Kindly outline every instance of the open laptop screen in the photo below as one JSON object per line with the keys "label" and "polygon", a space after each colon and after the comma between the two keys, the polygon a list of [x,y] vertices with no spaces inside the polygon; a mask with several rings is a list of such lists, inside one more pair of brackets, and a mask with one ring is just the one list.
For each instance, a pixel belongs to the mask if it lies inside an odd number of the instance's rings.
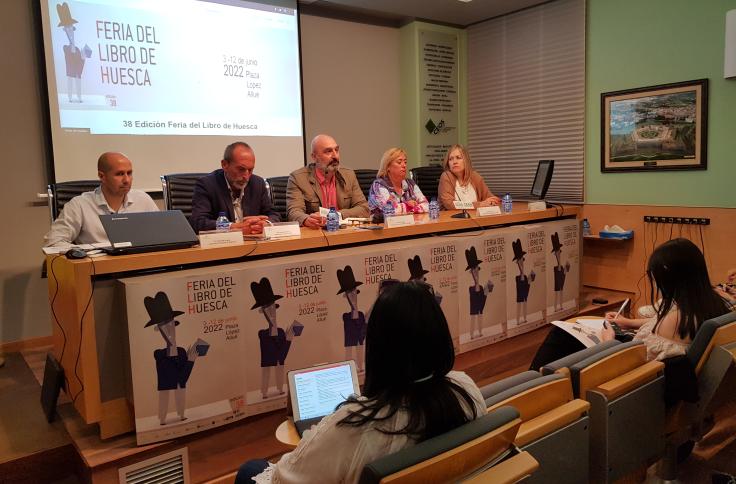
{"label": "open laptop screen", "polygon": [[545,196],[550,184],[554,167],[554,160],[540,160],[537,169],[531,191],[531,196],[537,199],[544,199]]}
{"label": "open laptop screen", "polygon": [[359,394],[359,388],[354,361],[346,361],[341,363],[330,364],[289,372],[289,388],[295,421],[321,417],[332,413],[338,404],[344,401],[352,394]]}

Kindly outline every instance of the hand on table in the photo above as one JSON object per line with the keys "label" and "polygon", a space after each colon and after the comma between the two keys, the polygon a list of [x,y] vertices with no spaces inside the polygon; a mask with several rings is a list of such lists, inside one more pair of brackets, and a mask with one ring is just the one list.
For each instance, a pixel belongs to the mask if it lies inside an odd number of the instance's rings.
{"label": "hand on table", "polygon": [[308,228],[317,229],[325,225],[326,221],[325,217],[321,216],[319,212],[314,212],[307,217],[303,222],[303,226]]}
{"label": "hand on table", "polygon": [[233,223],[230,227],[232,229],[237,229],[241,230],[243,234],[247,235],[252,234],[259,234],[263,232],[263,228],[267,222],[268,218],[267,216],[250,216],[244,218],[242,222]]}

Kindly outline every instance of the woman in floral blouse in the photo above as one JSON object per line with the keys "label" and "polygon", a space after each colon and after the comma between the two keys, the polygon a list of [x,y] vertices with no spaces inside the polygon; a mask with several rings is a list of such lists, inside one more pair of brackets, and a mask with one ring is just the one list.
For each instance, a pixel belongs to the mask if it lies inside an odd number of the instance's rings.
{"label": "woman in floral blouse", "polygon": [[374,220],[379,221],[383,220],[383,210],[388,202],[392,205],[396,214],[415,213],[428,213],[428,201],[414,181],[406,178],[407,170],[407,154],[402,148],[391,148],[382,155],[377,179],[372,183],[368,201],[370,210]]}

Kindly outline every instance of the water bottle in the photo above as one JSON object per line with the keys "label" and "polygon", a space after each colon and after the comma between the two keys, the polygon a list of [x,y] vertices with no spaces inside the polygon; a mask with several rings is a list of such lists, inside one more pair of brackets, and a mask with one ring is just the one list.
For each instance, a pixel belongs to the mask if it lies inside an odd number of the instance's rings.
{"label": "water bottle", "polygon": [[339,228],[339,216],[335,208],[336,207],[331,207],[329,212],[327,215],[326,230],[329,232],[336,232]]}
{"label": "water bottle", "polygon": [[591,234],[591,228],[587,218],[583,218],[582,226],[583,236],[590,236]]}
{"label": "water bottle", "polygon": [[512,211],[513,203],[512,198],[509,193],[506,193],[503,198],[502,201],[502,209],[504,213],[511,213]]}
{"label": "water bottle", "polygon": [[439,211],[440,209],[439,204],[436,198],[432,198],[430,202],[429,203],[429,218],[433,220],[439,219]]}
{"label": "water bottle", "polygon": [[225,231],[229,230],[230,225],[230,221],[228,219],[225,212],[219,212],[215,225],[216,226],[216,230],[221,231]]}
{"label": "water bottle", "polygon": [[391,202],[387,202],[382,209],[385,222],[386,218],[395,215],[395,209],[392,203]]}

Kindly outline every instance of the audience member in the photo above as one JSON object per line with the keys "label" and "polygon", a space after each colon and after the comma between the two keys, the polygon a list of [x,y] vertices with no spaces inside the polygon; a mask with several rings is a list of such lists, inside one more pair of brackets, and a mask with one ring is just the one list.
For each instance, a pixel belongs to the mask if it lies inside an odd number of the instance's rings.
{"label": "audience member", "polygon": [[[684,354],[704,321],[724,314],[731,310],[729,304],[712,288],[704,257],[699,248],[688,239],[676,238],[662,244],[653,251],[648,261],[647,272],[651,289],[650,301],[655,301],[661,297],[661,303],[656,306],[656,315],[652,318],[630,319],[612,312],[606,314],[606,321],[613,321],[623,329],[637,329],[634,339],[643,341],[647,349],[647,360],[660,360]],[[553,328],[539,349],[530,368],[536,370],[542,366],[584,348],[577,340],[559,328]],[[604,322],[604,328],[601,335],[603,341],[614,339],[614,332],[610,325]]]}
{"label": "audience member", "polygon": [[131,161],[124,154],[113,152],[106,152],[99,157],[97,165],[100,186],[93,191],[87,192],[73,198],[65,204],[63,210],[52,224],[50,231],[46,234],[44,246],[70,246],[74,244],[100,244],[109,243],[106,233],[98,216],[107,214],[156,211],[158,207],[147,193],[132,188],[133,170]]}
{"label": "audience member", "polygon": [[263,483],[357,482],[364,466],[379,458],[446,432],[487,413],[483,397],[472,379],[462,372],[453,371],[454,353],[451,337],[445,317],[434,297],[430,285],[418,282],[396,282],[380,291],[369,318],[366,339],[366,366],[363,396],[350,398],[311,430],[307,431],[294,451],[286,454],[275,464],[270,465],[265,461],[250,461],[242,466],[236,478],[236,483],[256,482]]}

